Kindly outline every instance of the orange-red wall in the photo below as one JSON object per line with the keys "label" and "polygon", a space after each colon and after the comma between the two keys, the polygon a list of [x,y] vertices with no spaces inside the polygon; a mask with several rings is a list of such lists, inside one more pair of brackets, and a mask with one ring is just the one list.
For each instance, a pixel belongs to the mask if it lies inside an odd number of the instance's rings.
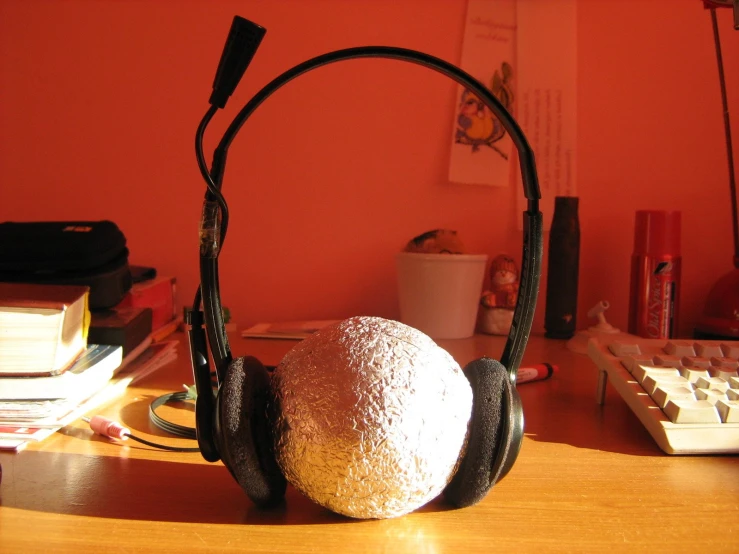
{"label": "orange-red wall", "polygon": [[[267,36],[247,75],[225,111],[217,115],[205,142],[209,153],[235,111],[272,77],[304,59],[333,49],[368,44],[396,45],[422,50],[458,64],[467,2],[439,0],[114,1],[70,0],[0,0],[0,220],[113,219],[127,234],[133,263],[152,266],[179,279],[180,301],[189,301],[197,283],[198,218],[204,189],[194,159],[193,134],[205,110],[215,69],[232,15],[238,13],[268,28]],[[322,68],[282,89],[256,112],[234,143],[224,186],[233,215],[220,270],[224,300],[242,326],[260,320],[342,317],[359,314],[398,317],[393,255],[411,236],[436,227],[457,228],[472,251],[521,254],[513,190],[451,184],[446,180],[456,85],[430,71],[397,62],[365,60]],[[579,0],[578,5],[578,170],[582,235],[578,321],[584,326],[586,310],[600,299],[610,300],[609,321],[625,328],[634,211],[639,207],[683,210],[683,277],[681,333],[689,334],[712,282],[731,268],[732,245],[721,109],[709,15],[699,0]],[[730,28],[731,10],[721,10],[720,19],[731,107],[739,107],[739,32]],[[734,110],[735,157],[739,158],[739,110]],[[542,329],[544,305],[542,294],[535,323]]]}

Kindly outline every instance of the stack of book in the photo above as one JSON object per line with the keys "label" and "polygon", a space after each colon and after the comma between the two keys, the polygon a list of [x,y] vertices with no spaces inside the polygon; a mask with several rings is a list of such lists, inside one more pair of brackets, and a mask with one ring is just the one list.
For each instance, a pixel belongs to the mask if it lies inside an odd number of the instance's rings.
{"label": "stack of book", "polygon": [[[30,442],[42,440],[83,415],[121,394],[129,385],[175,358],[177,341],[163,340],[179,325],[174,308],[174,279],[158,279],[157,283],[169,283],[169,294],[172,302],[167,308],[166,287],[156,284],[160,293],[151,295],[151,283],[130,292],[120,304],[109,310],[91,312],[88,308],[89,289],[83,286],[0,283],[0,449],[20,450]],[[161,314],[167,309],[168,318]],[[150,292],[147,297],[141,290]]]}

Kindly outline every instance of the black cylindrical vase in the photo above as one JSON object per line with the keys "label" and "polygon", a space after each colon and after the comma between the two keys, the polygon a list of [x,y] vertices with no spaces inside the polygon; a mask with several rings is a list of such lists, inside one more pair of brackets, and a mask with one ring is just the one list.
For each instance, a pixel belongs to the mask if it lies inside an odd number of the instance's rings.
{"label": "black cylindrical vase", "polygon": [[555,198],[555,206],[549,239],[545,323],[545,337],[568,340],[574,335],[576,328],[580,235],[577,197],[559,196]]}

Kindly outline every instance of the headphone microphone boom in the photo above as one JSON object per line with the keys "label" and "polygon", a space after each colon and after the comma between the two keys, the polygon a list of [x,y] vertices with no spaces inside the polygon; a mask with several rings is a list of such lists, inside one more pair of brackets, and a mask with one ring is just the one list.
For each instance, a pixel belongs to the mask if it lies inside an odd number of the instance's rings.
{"label": "headphone microphone boom", "polygon": [[[225,106],[264,37],[265,29],[236,15],[219,63],[208,110],[198,126],[195,143],[198,166],[207,186],[200,226],[200,285],[188,316],[190,349],[197,392],[196,425],[198,443],[202,456],[210,462],[221,460],[254,503],[263,508],[282,502],[288,481],[324,507],[352,517],[393,517],[413,510],[443,491],[445,498],[458,508],[475,504],[511,469],[523,441],[523,410],[514,382],[530,334],[539,286],[543,245],[542,216],[538,204],[540,197],[533,152],[517,122],[490,91],[475,78],[450,63],[417,51],[394,47],[372,46],[344,49],[317,56],[286,71],[264,86],[236,115],[215,150],[210,170],[203,155],[203,133],[216,111]],[[255,357],[233,358],[225,330],[219,293],[218,260],[228,228],[229,210],[221,190],[229,146],[249,116],[276,90],[300,75],[327,64],[357,58],[386,58],[422,65],[450,77],[480,99],[499,120],[517,147],[527,207],[524,216],[521,282],[511,328],[500,362],[486,357],[466,365],[460,389],[459,366],[424,334],[403,324],[377,318],[353,318],[312,336],[291,351],[271,375]],[[431,479],[438,450],[423,458],[421,451],[447,434],[443,429],[419,441],[417,451],[406,445],[388,447],[388,443],[408,443],[408,420],[424,421],[438,406],[422,407],[427,415],[408,414],[417,390],[429,391],[442,405],[437,408],[463,414],[463,430],[450,464]],[[357,443],[355,451],[335,453],[337,436],[322,436],[315,417],[305,406],[316,406],[315,398],[306,400],[299,381],[309,374],[332,380],[329,393],[317,402],[350,430],[340,428],[336,433],[372,436],[374,426],[380,419],[380,439]],[[346,415],[360,404],[355,398],[373,395],[371,416]],[[436,432],[428,426],[412,430],[419,436]],[[397,387],[389,375],[412,379]],[[375,371],[373,384],[361,380],[367,372]],[[460,400],[471,387],[470,408]],[[210,363],[212,356],[217,390],[214,394]],[[346,362],[348,369],[331,366],[340,358]],[[392,448],[411,450],[396,458]],[[332,492],[324,490],[337,480],[341,481]],[[369,352],[370,358],[357,358],[356,352]],[[366,494],[367,498],[359,501],[356,487]],[[394,395],[400,395],[402,402],[393,407]],[[459,398],[449,394],[450,389],[462,391]],[[343,405],[348,390],[355,396]],[[421,470],[406,467],[408,459]],[[414,365],[423,366],[423,372],[414,372]],[[337,374],[322,375],[332,367]],[[432,379],[442,374],[440,386]],[[337,389],[344,378],[346,389]]]}

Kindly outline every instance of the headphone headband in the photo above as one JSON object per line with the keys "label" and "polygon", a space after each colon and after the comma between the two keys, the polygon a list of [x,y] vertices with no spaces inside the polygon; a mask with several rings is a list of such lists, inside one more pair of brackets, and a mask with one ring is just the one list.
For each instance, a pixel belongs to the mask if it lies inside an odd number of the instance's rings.
{"label": "headphone headband", "polygon": [[[199,310],[201,293],[208,339],[217,373],[220,382],[232,357],[223,321],[219,290],[218,258],[225,236],[227,217],[222,212],[226,202],[220,193],[228,150],[233,140],[247,119],[270,95],[295,78],[316,68],[343,60],[363,58],[383,58],[410,62],[430,68],[451,78],[471,91],[493,112],[511,137],[518,151],[524,194],[527,200],[527,209],[524,213],[524,239],[519,293],[511,327],[501,360],[513,383],[530,333],[538,293],[543,247],[543,231],[542,216],[538,206],[540,194],[533,152],[517,122],[494,95],[479,81],[461,69],[443,60],[421,52],[397,47],[367,46],[340,50],[315,57],[284,72],[261,89],[241,110],[232,121],[214,152],[212,168],[209,172],[201,155],[198,159],[200,170],[210,187],[206,196],[201,224],[200,275],[201,286],[196,295],[194,310]],[[198,129],[198,139],[217,108],[213,105]],[[220,227],[223,217],[224,225]]]}

